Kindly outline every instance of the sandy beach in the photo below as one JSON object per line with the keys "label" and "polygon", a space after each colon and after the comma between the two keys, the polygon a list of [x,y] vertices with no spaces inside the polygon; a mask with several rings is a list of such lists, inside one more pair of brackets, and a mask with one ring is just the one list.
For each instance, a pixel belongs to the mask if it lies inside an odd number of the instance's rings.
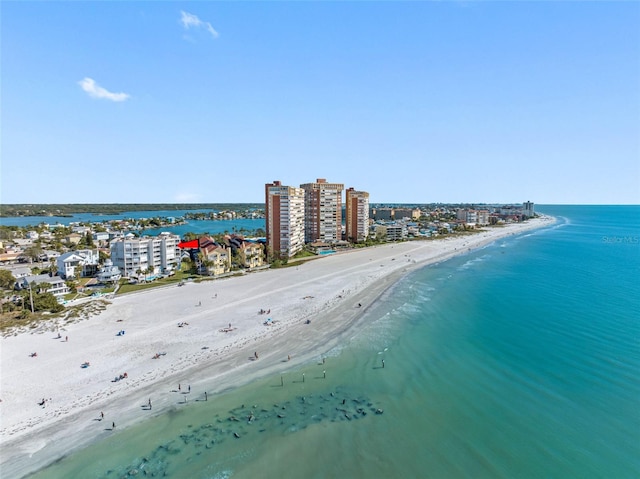
{"label": "sandy beach", "polygon": [[60,328],[59,333],[52,328],[0,338],[0,477],[22,477],[111,434],[113,422],[119,430],[177,407],[186,407],[178,404],[216,395],[264,376],[289,370],[313,359],[318,359],[353,331],[366,310],[401,277],[416,268],[442,261],[488,244],[500,238],[551,224],[554,218],[542,217],[523,223],[488,229],[474,235],[430,241],[417,241],[392,244],[331,255],[286,268],[256,272],[224,279],[154,289],[113,298],[104,310],[89,318]]}

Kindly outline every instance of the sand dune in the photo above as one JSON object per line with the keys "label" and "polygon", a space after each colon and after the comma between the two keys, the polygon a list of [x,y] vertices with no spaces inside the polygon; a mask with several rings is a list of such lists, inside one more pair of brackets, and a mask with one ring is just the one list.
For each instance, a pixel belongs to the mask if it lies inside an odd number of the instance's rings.
{"label": "sand dune", "polygon": [[[288,369],[321,355],[333,347],[361,320],[363,312],[390,286],[409,271],[477,248],[502,237],[549,224],[554,220],[546,217],[521,224],[491,229],[472,236],[431,241],[421,241],[392,244],[323,257],[294,267],[258,272],[232,278],[154,289],[113,299],[105,310],[90,318],[62,328],[60,338],[53,332],[25,333],[1,339],[0,401],[0,476],[20,477],[43,467],[70,452],[108,435],[112,421],[121,429],[176,406],[176,391],[179,385],[187,400],[210,396],[270,374]],[[150,411],[141,408],[150,398],[154,407]],[[113,381],[126,372],[128,378]],[[106,415],[103,421],[98,421],[101,411]],[[260,309],[270,310],[269,314],[259,314]]]}

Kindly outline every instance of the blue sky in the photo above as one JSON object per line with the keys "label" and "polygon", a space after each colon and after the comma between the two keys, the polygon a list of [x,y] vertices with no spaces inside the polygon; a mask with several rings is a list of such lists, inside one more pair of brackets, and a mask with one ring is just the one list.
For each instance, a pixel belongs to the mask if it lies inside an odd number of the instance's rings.
{"label": "blue sky", "polygon": [[264,202],[264,183],[277,179],[294,186],[321,178],[370,192],[372,202],[440,202],[640,203],[640,2],[452,2],[1,2],[1,203]]}

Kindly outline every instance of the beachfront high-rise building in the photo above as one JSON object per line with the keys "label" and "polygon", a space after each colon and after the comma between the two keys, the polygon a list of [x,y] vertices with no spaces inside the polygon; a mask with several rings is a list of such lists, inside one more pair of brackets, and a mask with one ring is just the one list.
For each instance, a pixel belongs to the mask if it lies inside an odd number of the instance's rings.
{"label": "beachfront high-rise building", "polygon": [[283,186],[279,180],[265,185],[265,203],[267,243],[268,254],[287,258],[293,256],[304,247],[305,239],[305,228],[304,215],[305,211],[304,202],[305,197],[304,192],[301,188],[287,186]]}
{"label": "beachfront high-rise building", "polygon": [[523,215],[526,217],[533,217],[535,216],[534,203],[528,201],[523,203]]}
{"label": "beachfront high-rise building", "polygon": [[346,191],[345,205],[346,203],[345,214],[345,224],[346,240],[354,242],[365,241],[368,235],[369,227],[369,193],[361,191],[357,191],[353,188],[348,188]]}
{"label": "beachfront high-rise building", "polygon": [[336,243],[342,239],[342,192],[344,188],[344,184],[329,183],[324,179],[317,179],[316,183],[310,183],[299,185],[304,190],[305,230],[305,241],[309,243],[317,241],[322,241],[328,243]]}
{"label": "beachfront high-rise building", "polygon": [[111,258],[113,265],[117,266],[125,277],[142,272],[149,274],[165,273],[178,268],[180,259],[180,251],[177,245],[180,241],[180,236],[164,232],[155,237],[148,237],[138,238],[130,234],[114,240],[110,243]]}

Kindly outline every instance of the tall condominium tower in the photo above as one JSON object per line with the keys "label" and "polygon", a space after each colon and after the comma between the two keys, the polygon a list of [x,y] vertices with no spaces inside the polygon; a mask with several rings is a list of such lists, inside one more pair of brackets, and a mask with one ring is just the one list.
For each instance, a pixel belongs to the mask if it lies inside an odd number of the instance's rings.
{"label": "tall condominium tower", "polygon": [[346,222],[346,240],[354,242],[359,242],[367,239],[369,228],[369,193],[361,191],[355,191],[353,187],[346,190]]}
{"label": "tall condominium tower", "polygon": [[534,217],[535,215],[534,207],[534,203],[528,201],[523,203],[523,212],[524,216],[529,217]]}
{"label": "tall condominium tower", "polygon": [[342,192],[344,188],[344,184],[331,183],[327,183],[325,179],[317,179],[316,183],[309,183],[300,185],[305,194],[305,241],[308,243],[316,241],[321,241],[329,243],[334,243],[342,239]]}
{"label": "tall condominium tower", "polygon": [[266,224],[267,246],[270,254],[277,254],[283,258],[292,257],[304,247],[305,234],[304,229],[304,191],[300,188],[295,187],[283,186],[279,180],[265,185]]}

